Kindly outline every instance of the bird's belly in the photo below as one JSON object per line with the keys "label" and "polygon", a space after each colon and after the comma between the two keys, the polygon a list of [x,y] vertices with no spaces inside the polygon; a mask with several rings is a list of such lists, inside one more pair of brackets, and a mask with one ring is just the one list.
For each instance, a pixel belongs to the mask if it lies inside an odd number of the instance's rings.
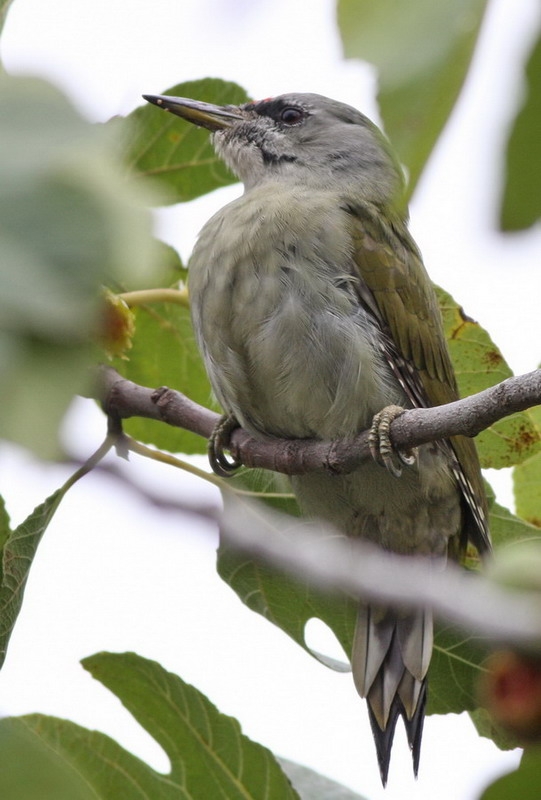
{"label": "bird's belly", "polygon": [[253,432],[290,437],[332,437],[352,434],[367,427],[373,415],[388,403],[405,403],[403,394],[380,351],[376,321],[361,305],[356,287],[361,278],[352,267],[352,245],[348,215],[336,204],[329,204],[328,194],[299,192],[299,197],[261,187],[261,192],[253,191],[218,212],[202,230],[190,263],[190,291],[193,321],[212,386],[225,411],[234,413],[244,427]]}
{"label": "bird's belly", "polygon": [[401,477],[397,478],[371,460],[364,462],[355,472],[345,475],[333,475],[323,472],[314,472],[291,477],[293,489],[304,513],[315,518],[324,519],[345,534],[371,541],[385,549],[396,553],[426,555],[445,559],[449,541],[460,530],[462,513],[460,498],[454,478],[443,453],[431,445],[419,447],[417,466],[403,470]]}
{"label": "bird's belly", "polygon": [[251,303],[239,302],[229,327],[223,325],[220,340],[214,345],[206,344],[207,364],[215,392],[225,408],[235,414],[243,426],[254,432],[297,438],[312,437],[329,438],[353,434],[367,427],[375,413],[389,403],[405,403],[403,394],[376,345],[378,331],[375,324],[359,304],[344,303],[344,297],[333,298],[333,294],[342,290],[330,290],[324,304],[320,295],[308,296],[295,290],[290,282],[283,288],[278,275],[276,287],[268,277],[253,288]]}

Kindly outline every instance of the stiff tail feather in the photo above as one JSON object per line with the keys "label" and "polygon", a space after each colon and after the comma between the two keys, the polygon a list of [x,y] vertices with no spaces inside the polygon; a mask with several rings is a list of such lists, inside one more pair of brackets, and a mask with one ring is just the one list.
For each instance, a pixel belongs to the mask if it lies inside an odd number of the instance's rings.
{"label": "stiff tail feather", "polygon": [[414,774],[418,772],[427,690],[426,676],[432,651],[433,633],[431,613],[424,611],[402,613],[392,610],[363,605],[359,608],[352,655],[352,665],[354,681],[359,694],[367,699],[370,723],[375,742],[382,783],[386,785],[395,727],[399,716],[403,717],[409,744],[412,753]]}

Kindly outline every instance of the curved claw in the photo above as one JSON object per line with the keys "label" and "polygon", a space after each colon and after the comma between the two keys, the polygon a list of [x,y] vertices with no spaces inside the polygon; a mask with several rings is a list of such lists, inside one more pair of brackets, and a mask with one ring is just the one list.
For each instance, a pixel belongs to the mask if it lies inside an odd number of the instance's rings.
{"label": "curved claw", "polygon": [[231,477],[243,463],[236,458],[228,459],[224,451],[229,448],[231,434],[234,429],[240,426],[234,415],[223,415],[216,425],[208,441],[208,456],[210,465],[214,473],[222,477]]}
{"label": "curved claw", "polygon": [[398,478],[402,476],[402,465],[410,467],[417,463],[417,450],[403,451],[394,448],[390,438],[390,424],[405,410],[398,406],[392,405],[385,408],[374,416],[369,435],[369,447],[373,459],[384,466],[390,474]]}

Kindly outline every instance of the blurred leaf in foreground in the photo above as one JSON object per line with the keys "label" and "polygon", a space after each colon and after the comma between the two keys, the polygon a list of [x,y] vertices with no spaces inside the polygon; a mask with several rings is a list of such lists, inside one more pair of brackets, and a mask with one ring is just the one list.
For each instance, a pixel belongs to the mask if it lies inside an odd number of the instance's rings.
{"label": "blurred leaf in foreground", "polygon": [[83,390],[88,380],[87,372],[94,359],[93,341],[98,337],[102,320],[101,287],[103,283],[137,286],[153,272],[155,254],[149,215],[141,192],[120,175],[113,152],[118,145],[113,132],[84,120],[56,88],[38,79],[0,77],[0,301],[0,436],[23,444],[42,457],[58,455],[57,428],[74,393]]}
{"label": "blurred leaf in foreground", "polygon": [[486,0],[412,0],[404,4],[393,0],[338,0],[338,20],[346,57],[363,59],[374,64],[378,71],[379,87],[378,97],[385,130],[400,158],[409,171],[409,192],[412,193],[428,158],[453,109],[469,70],[486,6]]}
{"label": "blurred leaf in foreground", "polygon": [[526,86],[525,101],[514,122],[508,142],[506,157],[504,190],[500,213],[500,225],[504,231],[515,231],[530,227],[541,217],[541,158],[539,158],[539,144],[541,137],[541,37],[539,37],[532,50],[525,70]]}

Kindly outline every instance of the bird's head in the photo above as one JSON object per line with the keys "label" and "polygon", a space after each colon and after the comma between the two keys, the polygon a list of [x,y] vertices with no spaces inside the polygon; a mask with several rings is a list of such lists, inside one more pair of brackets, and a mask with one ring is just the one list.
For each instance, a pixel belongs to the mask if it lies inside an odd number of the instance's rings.
{"label": "bird's head", "polygon": [[215,150],[248,190],[268,179],[283,179],[320,188],[356,187],[362,199],[382,203],[399,203],[404,187],[403,173],[386,139],[381,132],[368,118],[352,107],[320,95],[307,93],[293,93],[237,106],[221,106],[179,97],[144,95],[145,99],[195,124],[211,130]]}

